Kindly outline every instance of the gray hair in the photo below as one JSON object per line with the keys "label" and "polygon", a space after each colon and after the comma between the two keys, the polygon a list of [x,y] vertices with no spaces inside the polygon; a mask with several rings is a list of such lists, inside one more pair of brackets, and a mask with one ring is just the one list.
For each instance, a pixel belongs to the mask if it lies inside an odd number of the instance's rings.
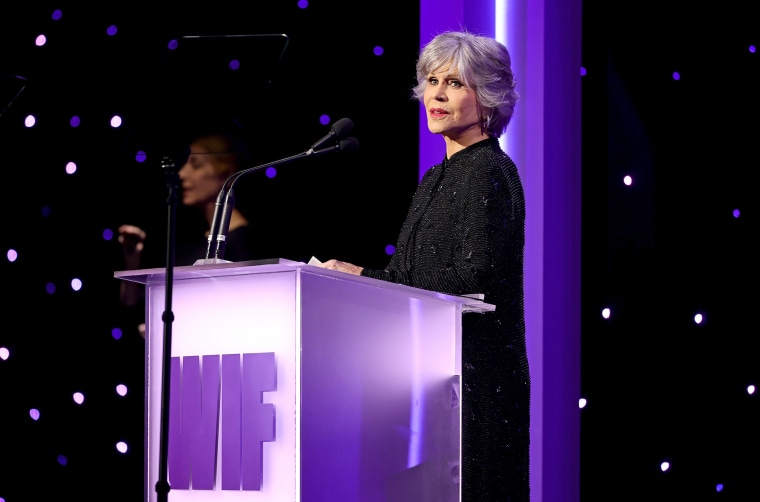
{"label": "gray hair", "polygon": [[486,133],[497,138],[505,132],[514,112],[515,105],[520,96],[515,90],[516,84],[511,67],[511,57],[506,47],[493,38],[461,31],[447,31],[437,35],[422,48],[416,67],[417,85],[412,88],[412,96],[421,102],[426,87],[429,74],[449,66],[451,72],[457,72],[464,85],[473,89],[476,93],[481,115],[481,129]]}

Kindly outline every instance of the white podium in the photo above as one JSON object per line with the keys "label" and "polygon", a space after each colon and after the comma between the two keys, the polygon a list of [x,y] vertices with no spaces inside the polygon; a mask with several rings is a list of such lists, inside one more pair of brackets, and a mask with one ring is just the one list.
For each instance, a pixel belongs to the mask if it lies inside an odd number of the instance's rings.
{"label": "white podium", "polygon": [[[478,298],[452,296],[352,275],[281,259],[179,267],[173,269],[169,428],[167,463],[170,501],[365,502],[459,502],[461,315],[494,310]],[[145,501],[154,502],[159,474],[166,280],[165,268],[115,272],[116,278],[146,285]]]}

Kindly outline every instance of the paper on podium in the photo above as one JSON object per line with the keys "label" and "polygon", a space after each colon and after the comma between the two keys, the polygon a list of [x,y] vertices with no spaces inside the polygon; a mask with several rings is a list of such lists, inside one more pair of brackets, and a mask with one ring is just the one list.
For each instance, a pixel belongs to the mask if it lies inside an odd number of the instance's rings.
{"label": "paper on podium", "polygon": [[313,255],[312,258],[309,260],[308,265],[314,265],[318,266],[322,264],[322,262],[315,257]]}

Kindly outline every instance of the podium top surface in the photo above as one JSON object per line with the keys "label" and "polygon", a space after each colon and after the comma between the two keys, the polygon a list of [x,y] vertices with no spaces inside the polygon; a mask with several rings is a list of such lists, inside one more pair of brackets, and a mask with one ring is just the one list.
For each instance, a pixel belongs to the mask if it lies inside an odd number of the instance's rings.
{"label": "podium top surface", "polygon": [[[322,268],[315,265],[279,258],[235,262],[213,263],[174,267],[172,274],[175,281],[182,280],[266,273],[291,272],[300,270],[330,278],[349,281],[399,292],[412,296],[424,298],[435,298],[450,302],[462,304],[466,311],[487,312],[495,310],[495,306],[484,302],[482,295],[477,294],[460,296],[445,294],[404,285]],[[117,271],[113,274],[115,278],[152,286],[166,281],[166,268],[142,269]]]}

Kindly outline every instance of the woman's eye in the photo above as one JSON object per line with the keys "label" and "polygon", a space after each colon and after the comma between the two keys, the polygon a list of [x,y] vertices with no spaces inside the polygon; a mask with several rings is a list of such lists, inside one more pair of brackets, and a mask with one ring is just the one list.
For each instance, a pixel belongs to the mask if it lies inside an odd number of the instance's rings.
{"label": "woman's eye", "polygon": [[428,83],[432,85],[437,85],[438,81],[438,79],[433,77],[429,77],[428,79]]}
{"label": "woman's eye", "polygon": [[449,86],[456,88],[457,88],[462,86],[461,82],[457,80],[452,80],[449,82]]}

